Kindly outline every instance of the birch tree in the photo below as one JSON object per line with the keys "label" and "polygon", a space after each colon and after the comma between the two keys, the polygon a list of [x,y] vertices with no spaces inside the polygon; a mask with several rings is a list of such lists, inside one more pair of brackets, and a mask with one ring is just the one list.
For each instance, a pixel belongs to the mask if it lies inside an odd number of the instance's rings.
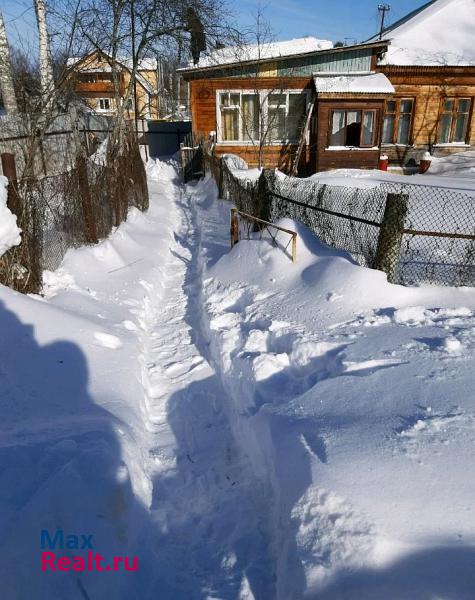
{"label": "birch tree", "polygon": [[48,33],[46,19],[46,9],[44,0],[34,0],[37,21],[39,40],[39,68],[41,88],[44,108],[51,108],[53,102],[54,92],[54,81],[52,60]]}
{"label": "birch tree", "polygon": [[0,88],[2,95],[5,110],[10,114],[18,112],[18,107],[14,87],[11,63],[10,51],[4,25],[3,16],[0,11]]}

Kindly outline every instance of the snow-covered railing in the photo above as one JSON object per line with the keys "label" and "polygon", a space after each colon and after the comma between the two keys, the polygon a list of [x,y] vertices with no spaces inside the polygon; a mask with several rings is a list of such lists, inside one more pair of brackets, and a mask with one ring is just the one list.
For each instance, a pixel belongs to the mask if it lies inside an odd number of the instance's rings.
{"label": "snow-covered railing", "polygon": [[407,285],[430,283],[455,286],[475,286],[475,196],[467,191],[409,183],[370,182],[348,178],[348,185],[329,185],[313,178],[305,179],[287,177],[281,173],[263,169],[257,181],[234,172],[227,161],[204,153],[205,170],[212,173],[218,185],[220,197],[233,201],[238,210],[271,223],[283,217],[295,219],[305,224],[325,243],[332,247],[349,252],[360,265],[385,271],[391,282]]}
{"label": "snow-covered railing", "polygon": [[[236,209],[232,207],[231,212],[231,224],[230,228],[231,238],[231,247],[233,247],[242,239],[252,240],[257,235],[258,239],[262,239],[264,231],[268,233],[274,245],[278,245],[277,238],[278,232],[282,232],[290,236],[288,243],[283,248],[285,253],[291,243],[291,256],[292,262],[296,262],[297,256],[296,252],[297,248],[297,233],[291,230],[281,227],[277,225]],[[239,222],[244,223],[244,229],[245,237],[242,236],[243,230]],[[257,229],[257,232],[254,231],[255,225]],[[238,217],[242,217],[241,221]]]}

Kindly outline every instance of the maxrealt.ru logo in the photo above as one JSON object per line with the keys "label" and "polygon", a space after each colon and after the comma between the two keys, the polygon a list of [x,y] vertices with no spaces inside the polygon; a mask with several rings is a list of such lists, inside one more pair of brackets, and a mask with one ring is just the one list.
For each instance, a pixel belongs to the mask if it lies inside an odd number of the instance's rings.
{"label": "maxrealt.ru logo", "polygon": [[[138,571],[138,557],[112,556],[112,563],[105,564],[106,558],[95,551],[92,534],[65,534],[63,530],[59,529],[52,534],[47,530],[41,530],[40,539],[42,552],[41,557],[41,565],[42,571],[97,571],[106,572],[123,570],[128,571]],[[64,551],[76,551],[82,553],[72,556],[57,555],[56,553],[45,549]]]}

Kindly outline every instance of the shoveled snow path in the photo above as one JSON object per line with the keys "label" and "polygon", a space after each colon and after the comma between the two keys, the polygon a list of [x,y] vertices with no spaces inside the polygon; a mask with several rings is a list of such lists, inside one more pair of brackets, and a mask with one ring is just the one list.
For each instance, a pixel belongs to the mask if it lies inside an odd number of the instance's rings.
{"label": "shoveled snow path", "polygon": [[210,597],[231,598],[253,598],[251,588],[258,599],[273,597],[273,570],[266,522],[268,511],[265,488],[255,478],[233,439],[225,409],[226,396],[219,379],[209,361],[201,321],[201,273],[199,257],[199,236],[196,230],[195,212],[183,190],[177,185],[172,193],[173,201],[170,206],[176,226],[168,257],[156,283],[142,283],[148,291],[141,316],[143,343],[143,381],[145,392],[145,415],[151,441],[148,470],[152,485],[151,511],[154,524],[147,545],[157,550],[149,587],[164,598],[187,599]]}

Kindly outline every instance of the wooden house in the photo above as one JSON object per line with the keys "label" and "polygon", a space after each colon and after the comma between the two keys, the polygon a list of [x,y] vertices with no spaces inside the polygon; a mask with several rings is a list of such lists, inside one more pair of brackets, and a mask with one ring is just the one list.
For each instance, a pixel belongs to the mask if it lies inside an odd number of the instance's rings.
{"label": "wooden house", "polygon": [[115,60],[115,64],[118,80],[118,94],[116,94],[112,73],[112,58],[97,50],[79,59],[73,58],[68,61],[68,80],[76,94],[80,96],[92,110],[107,116],[114,116],[118,110],[117,102],[127,102],[126,113],[130,118],[145,119],[157,119],[159,110],[159,96],[156,61],[151,59],[144,59],[139,63],[135,79],[137,104],[135,111],[134,102],[134,91],[126,101],[126,93],[131,80],[132,65],[130,59]]}
{"label": "wooden house", "polygon": [[181,70],[182,76],[190,83],[193,130],[202,135],[216,134],[216,153],[236,153],[252,165],[262,165],[291,171],[298,155],[299,172],[306,174],[340,167],[377,168],[380,154],[387,154],[394,165],[415,167],[427,150],[435,157],[475,147],[474,99],[475,95],[475,0],[432,0],[396,23],[365,43],[336,48],[330,42],[309,38],[238,49],[228,48],[215,51],[195,65]]}
{"label": "wooden house", "polygon": [[377,60],[387,48],[386,42],[380,40],[352,46],[334,48],[331,42],[310,38],[304,38],[260,46],[248,46],[242,49],[228,48],[217,50],[198,64],[181,70],[182,77],[189,82],[193,129],[195,133],[216,138],[216,152],[220,155],[227,153],[238,154],[251,165],[261,165],[291,171],[298,157],[299,173],[308,173],[340,167],[377,168],[379,159],[383,114],[386,99],[394,94],[394,88],[384,73],[376,73]]}
{"label": "wooden house", "polygon": [[384,30],[382,35],[388,42],[388,51],[378,59],[377,71],[386,75],[395,88],[395,95],[386,101],[382,135],[382,148],[393,163],[403,166],[418,162],[424,153],[428,151],[436,157],[475,148],[475,120],[473,116],[475,89],[475,0],[432,0]]}

